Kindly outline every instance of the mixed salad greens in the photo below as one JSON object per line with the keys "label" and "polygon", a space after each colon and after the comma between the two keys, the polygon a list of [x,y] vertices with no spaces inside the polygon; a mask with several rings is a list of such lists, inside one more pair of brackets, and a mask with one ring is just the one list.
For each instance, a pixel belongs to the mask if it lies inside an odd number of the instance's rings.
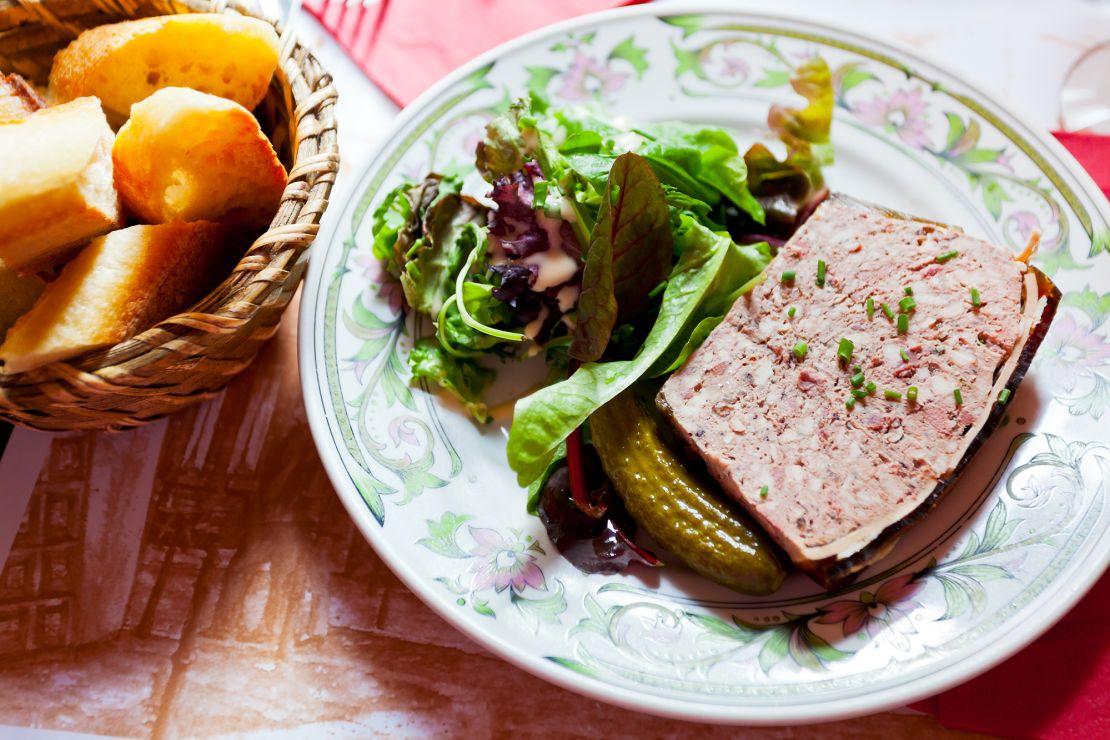
{"label": "mixed salad greens", "polygon": [[435,333],[417,340],[409,358],[413,379],[426,379],[455,396],[480,423],[491,419],[482,395],[496,378],[496,363],[542,355],[549,369],[547,385],[516,402],[507,450],[510,465],[530,494],[529,509],[541,515],[565,555],[584,542],[593,543],[575,563],[590,570],[614,571],[631,560],[654,560],[628,537],[634,524],[623,515],[582,432],[590,416],[635,383],[673,373],[721,320],[735,300],[759,281],[774,249],[786,240],[826,194],[821,168],[833,158],[829,138],[834,93],[825,61],[815,57],[796,68],[791,85],[807,101],[803,107],[772,106],[768,126],[786,148],[784,157],[755,142],[744,153],[726,130],[675,122],[628,124],[590,108],[555,109],[540,97],[519,101],[491,123],[477,148],[475,165],[490,188],[485,202],[462,192],[462,177],[434,174],[394,188],[374,214],[373,252],[401,282],[407,306],[432,320]]}

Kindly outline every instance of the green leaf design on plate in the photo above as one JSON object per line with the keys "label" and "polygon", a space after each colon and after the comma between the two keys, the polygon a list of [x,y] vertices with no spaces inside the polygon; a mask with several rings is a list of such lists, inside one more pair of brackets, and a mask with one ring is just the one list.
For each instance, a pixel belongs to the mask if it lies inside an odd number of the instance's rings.
{"label": "green leaf design on plate", "polygon": [[678,27],[683,30],[683,39],[701,30],[705,25],[707,19],[704,15],[690,14],[688,15],[676,15],[662,18],[661,20],[670,25]]}
{"label": "green leaf design on plate", "polygon": [[598,672],[593,668],[581,662],[574,659],[550,656],[546,656],[547,660],[576,672],[580,674],[592,677],[599,677]]}
{"label": "green leaf design on plate", "polygon": [[1088,286],[1081,290],[1068,292],[1062,297],[1061,305],[1078,309],[1084,312],[1091,321],[1092,329],[1098,329],[1110,315],[1110,292],[1099,294]]}
{"label": "green leaf design on plate", "polygon": [[776,88],[785,86],[790,83],[790,71],[779,69],[765,69],[763,77],[753,84],[758,88]]}
{"label": "green leaf design on plate", "polygon": [[488,601],[481,599],[473,595],[471,605],[474,611],[483,616],[494,618],[496,618],[496,614],[494,610],[488,606]]}
{"label": "green leaf design on plate", "polygon": [[648,69],[649,65],[647,58],[647,49],[636,44],[633,36],[629,36],[613,48],[608,55],[609,60],[621,59],[628,62],[635,71],[638,79],[642,79],[644,72]]}
{"label": "green leaf design on plate", "polygon": [[468,515],[459,515],[449,511],[445,511],[439,520],[425,520],[428,536],[417,540],[419,544],[436,553],[451,558],[467,558],[471,556],[459,546],[457,540],[457,533],[462,524],[473,518]]}
{"label": "green leaf design on plate", "polygon": [[565,596],[565,589],[561,581],[555,579],[555,593],[548,596],[537,598],[527,598],[513,591],[510,602],[524,615],[534,623],[536,630],[540,623],[558,624],[560,615],[567,610],[567,602]]}
{"label": "green leaf design on plate", "polygon": [[547,88],[550,84],[551,80],[560,74],[560,70],[550,67],[526,66],[525,69],[528,74],[526,86],[528,93],[535,97],[545,98],[547,94]]}

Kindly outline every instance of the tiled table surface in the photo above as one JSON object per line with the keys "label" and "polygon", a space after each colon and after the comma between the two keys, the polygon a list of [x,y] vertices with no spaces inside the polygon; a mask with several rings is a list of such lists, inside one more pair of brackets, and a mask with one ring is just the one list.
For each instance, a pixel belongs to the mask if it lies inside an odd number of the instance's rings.
{"label": "tiled table surface", "polygon": [[[394,577],[356,532],[328,484],[308,432],[296,376],[295,306],[255,366],[215,399],[139,430],[112,435],[79,433],[51,436],[16,430],[0,466],[0,625],[0,726],[0,737],[19,727],[131,736],[251,735],[330,736],[520,733],[591,737],[739,734],[734,730],[667,721],[612,708],[558,689],[496,659],[435,616]],[[1038,18],[1032,3],[930,3],[931,13],[906,3],[797,1],[780,3],[780,10],[813,9],[810,15],[885,33],[933,54],[1017,101],[1019,109],[1048,127],[1054,123],[1056,90],[1069,60],[1110,28],[1091,21],[1092,8],[1069,3],[1071,18]],[[307,17],[302,28],[338,80],[344,169],[339,198],[352,169],[385,133],[395,110],[343,57]],[[896,712],[821,726],[820,737],[936,737],[945,732],[929,717]],[[742,731],[766,737],[813,736],[813,728]]]}

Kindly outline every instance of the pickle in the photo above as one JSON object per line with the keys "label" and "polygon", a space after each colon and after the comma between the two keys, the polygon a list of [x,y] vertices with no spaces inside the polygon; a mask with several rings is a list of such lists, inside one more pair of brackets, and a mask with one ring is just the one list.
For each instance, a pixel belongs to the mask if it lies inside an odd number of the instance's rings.
{"label": "pickle", "polygon": [[742,593],[760,595],[772,593],[780,587],[786,572],[765,536],[747,516],[733,509],[687,469],[673,449],[667,444],[657,421],[631,391],[626,391],[590,416],[590,431],[604,468],[629,513],[657,542],[702,576]]}

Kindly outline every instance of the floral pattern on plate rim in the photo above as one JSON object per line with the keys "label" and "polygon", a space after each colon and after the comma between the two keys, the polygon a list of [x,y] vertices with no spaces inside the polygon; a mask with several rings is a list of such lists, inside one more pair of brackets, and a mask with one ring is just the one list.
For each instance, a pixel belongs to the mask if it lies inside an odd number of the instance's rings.
{"label": "floral pattern on plate rim", "polygon": [[[839,593],[811,595],[788,603],[686,599],[629,584],[623,579],[557,577],[544,569],[559,569],[557,555],[541,530],[489,526],[477,501],[467,514],[454,513],[465,499],[452,498],[450,510],[425,504],[420,536],[414,538],[443,592],[477,617],[512,623],[568,651],[546,657],[570,669],[613,683],[647,687],[685,697],[780,696],[861,685],[935,663],[1000,624],[1021,603],[1031,601],[1074,552],[1102,515],[1107,447],[1099,442],[1070,442],[1050,433],[1015,435],[997,472],[958,521],[921,551]],[[809,34],[732,24],[712,16],[674,16],[636,29],[664,34],[666,43],[646,43],[640,35],[590,30],[547,41],[542,64],[527,65],[514,90],[539,90],[559,101],[614,101],[650,76],[652,66],[669,67],[682,94],[692,99],[722,95],[787,93],[790,68],[819,49],[834,68],[838,125],[848,125],[918,159],[975,203],[996,240],[1018,248],[1035,228],[1045,233],[1040,266],[1071,287],[1033,368],[1050,386],[1053,402],[1075,417],[1100,418],[1110,406],[1110,343],[1106,338],[1110,293],[1098,294],[1083,277],[1101,251],[1109,251],[1106,222],[1096,222],[1061,176],[981,106],[883,57]],[[372,515],[383,527],[429,491],[461,484],[465,467],[434,396],[408,387],[404,356],[416,326],[400,312],[397,289],[367,257],[366,217],[394,168],[411,178],[430,168],[460,168],[487,120],[508,105],[511,97],[491,63],[455,85],[394,149],[357,205],[326,295],[324,365],[353,481]],[[337,299],[348,273],[362,286],[343,304]],[[341,328],[349,353],[339,355],[334,338]],[[1085,237],[1090,248],[1077,256],[1075,246]]]}

